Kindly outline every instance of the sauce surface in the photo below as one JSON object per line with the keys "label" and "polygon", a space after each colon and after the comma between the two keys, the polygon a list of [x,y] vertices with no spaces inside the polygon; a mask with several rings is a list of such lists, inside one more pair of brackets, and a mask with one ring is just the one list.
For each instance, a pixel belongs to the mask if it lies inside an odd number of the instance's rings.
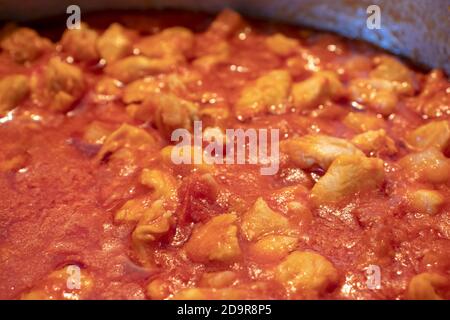
{"label": "sauce surface", "polygon": [[[450,299],[450,86],[446,75],[440,69],[424,73],[367,44],[321,32],[267,22],[247,20],[227,9],[216,17],[190,12],[149,12],[99,13],[87,17],[80,30],[33,29],[7,25],[0,32],[0,299]],[[259,164],[175,164],[170,156],[177,146],[170,139],[171,133],[180,127],[192,132],[195,121],[201,121],[204,132],[223,132],[227,129],[278,129],[280,140],[279,170],[273,175],[261,175]],[[66,285],[70,276],[81,284],[73,290]]]}

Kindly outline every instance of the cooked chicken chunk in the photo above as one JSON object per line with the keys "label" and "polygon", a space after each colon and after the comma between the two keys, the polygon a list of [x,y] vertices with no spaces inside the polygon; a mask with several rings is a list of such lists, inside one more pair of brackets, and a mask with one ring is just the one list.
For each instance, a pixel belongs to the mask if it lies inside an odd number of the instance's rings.
{"label": "cooked chicken chunk", "polygon": [[412,178],[425,182],[436,183],[446,183],[450,178],[450,159],[446,158],[437,148],[431,148],[417,153],[412,153],[400,159],[399,163]]}
{"label": "cooked chicken chunk", "polygon": [[286,153],[291,161],[298,166],[303,169],[311,168],[312,166],[317,165],[326,170],[332,162],[339,156],[344,155],[362,156],[364,154],[350,142],[346,140],[329,136],[321,135],[306,135],[301,137],[289,139],[283,142],[280,147],[282,152]]}
{"label": "cooked chicken chunk", "polygon": [[240,258],[241,252],[237,236],[238,227],[236,226],[237,218],[236,214],[223,214],[214,217],[203,225],[197,227],[193,232],[185,247],[186,253],[191,260],[199,262],[208,262],[213,261],[227,263],[233,262]]}
{"label": "cooked chicken chunk", "polygon": [[291,83],[291,76],[286,70],[274,70],[258,78],[254,82],[243,89],[235,106],[235,115],[240,119],[247,119],[258,114],[271,111],[276,114],[280,109],[284,110],[285,105]]}
{"label": "cooked chicken chunk", "polygon": [[29,80],[26,76],[22,75],[10,75],[0,79],[0,116],[4,113],[14,108],[26,98],[30,91],[30,87]]}
{"label": "cooked chicken chunk", "polygon": [[267,234],[285,234],[289,232],[289,220],[281,214],[272,210],[262,198],[258,198],[254,204],[248,212],[246,212],[242,218],[241,227],[242,232],[245,238],[250,241],[256,240]]}
{"label": "cooked chicken chunk", "polygon": [[112,23],[98,39],[97,44],[97,49],[100,55],[108,64],[113,63],[118,60],[127,56],[132,53],[132,42],[129,36],[126,31],[121,25],[117,23]]}
{"label": "cooked chicken chunk", "polygon": [[357,147],[368,155],[372,153],[392,155],[397,152],[397,148],[394,141],[391,139],[383,129],[378,130],[373,130],[362,133],[353,137],[352,142]]}
{"label": "cooked chicken chunk", "polygon": [[366,158],[365,156],[343,155],[336,158],[330,166],[325,174],[314,186],[312,190],[312,197],[314,202],[318,205],[336,203],[344,199],[352,196],[359,192],[378,189],[384,180],[383,160],[375,158]]}
{"label": "cooked chicken chunk", "polygon": [[86,23],[82,23],[80,29],[67,29],[64,33],[61,40],[61,44],[64,51],[70,54],[75,60],[92,62],[98,60],[100,57],[96,47],[98,36],[97,32],[89,27]]}
{"label": "cooked chicken chunk", "polygon": [[297,293],[302,295],[306,298],[313,298],[326,291],[331,287],[336,285],[338,281],[338,272],[330,261],[319,254],[313,252],[297,251],[292,253],[277,266],[275,273],[275,279],[285,286],[287,290],[293,293]]}
{"label": "cooked chicken chunk", "polygon": [[445,120],[440,121],[434,121],[426,124],[419,127],[413,131],[407,136],[406,140],[411,148],[418,150],[423,150],[431,147],[435,147],[439,149],[444,152],[450,144],[450,126],[449,121]]}

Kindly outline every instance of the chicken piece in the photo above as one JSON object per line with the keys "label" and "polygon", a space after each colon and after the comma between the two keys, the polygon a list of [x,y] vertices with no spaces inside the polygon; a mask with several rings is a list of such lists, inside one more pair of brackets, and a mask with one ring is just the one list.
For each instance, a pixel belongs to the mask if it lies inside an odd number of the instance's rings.
{"label": "chicken piece", "polygon": [[385,116],[387,116],[394,112],[398,102],[398,95],[393,84],[389,81],[382,79],[356,79],[351,81],[349,86],[350,98],[357,102],[367,106],[377,112]]}
{"label": "chicken piece", "polygon": [[407,136],[406,140],[410,148],[417,150],[422,150],[427,149],[431,147],[435,147],[443,152],[449,147],[450,143],[450,126],[449,121],[445,120],[440,121],[433,121],[427,124],[423,125],[416,129]]}
{"label": "chicken piece", "polygon": [[434,69],[427,75],[425,83],[421,92],[417,100],[417,111],[428,118],[438,118],[446,115],[450,115],[450,83],[442,70]]}
{"label": "chicken piece", "polygon": [[204,273],[201,278],[198,284],[202,287],[215,288],[222,288],[227,287],[231,285],[238,280],[238,275],[233,271],[220,271],[218,272],[212,272]]}
{"label": "chicken piece", "polygon": [[371,78],[387,80],[392,84],[395,89],[395,91],[401,94],[411,95],[415,92],[414,85],[414,75],[412,71],[406,66],[397,59],[391,56],[386,55],[382,55],[375,58],[374,61],[377,67],[369,73]]}
{"label": "chicken piece", "polygon": [[326,170],[332,162],[339,156],[344,155],[351,155],[356,157],[365,155],[348,140],[322,135],[306,135],[301,137],[289,139],[282,142],[280,146],[282,152],[288,155],[291,161],[302,169],[307,169],[317,165]]}
{"label": "chicken piece", "polygon": [[146,293],[147,297],[153,300],[162,300],[168,297],[171,293],[169,288],[170,288],[171,283],[167,281],[165,281],[159,278],[156,278],[149,283],[146,288]]}
{"label": "chicken piece", "polygon": [[88,272],[75,265],[70,265],[63,268],[56,270],[51,273],[37,285],[20,296],[20,300],[75,300],[88,299],[94,288],[94,283],[92,278]]}
{"label": "chicken piece", "polygon": [[243,216],[241,222],[241,229],[244,236],[248,241],[252,241],[257,240],[263,236],[270,234],[285,234],[289,232],[289,220],[281,214],[272,210],[262,198],[258,198],[251,208]]}
{"label": "chicken piece", "polygon": [[385,122],[383,118],[368,114],[364,113],[356,112],[349,112],[343,120],[343,123],[348,127],[354,130],[359,133],[369,131],[381,129],[385,129]]}
{"label": "chicken piece", "polygon": [[152,189],[153,191],[152,195],[155,198],[169,199],[174,197],[176,194],[176,182],[174,178],[168,173],[160,170],[154,169],[149,169],[145,168],[142,172],[140,178],[140,183]]}
{"label": "chicken piece", "polygon": [[296,237],[279,235],[269,235],[263,237],[255,243],[250,246],[250,250],[249,252],[252,257],[258,261],[265,262],[263,263],[269,262],[278,261],[282,259],[287,256],[290,252],[294,250],[297,244],[298,240]]}
{"label": "chicken piece", "polygon": [[439,191],[433,190],[428,190],[420,189],[422,190],[417,190],[412,193],[408,195],[408,203],[411,209],[417,212],[424,214],[433,215],[437,214],[444,203],[445,199]]}
{"label": "chicken piece", "polygon": [[189,29],[182,27],[170,27],[154,35],[143,38],[136,46],[140,53],[151,58],[177,57],[177,59],[184,59],[183,56],[188,55],[192,49],[194,44],[194,34]]}
{"label": "chicken piece", "polygon": [[275,274],[275,279],[283,285],[290,293],[298,293],[308,298],[317,298],[323,293],[337,285],[339,277],[338,272],[331,262],[321,255],[313,252],[299,251],[295,251],[286,258],[276,267]]}
{"label": "chicken piece", "polygon": [[159,240],[163,236],[168,233],[171,228],[173,224],[172,212],[164,209],[164,204],[163,200],[158,200],[153,202],[150,208],[144,211],[135,229],[132,234],[132,240],[134,245],[138,247],[138,248],[146,243],[153,242]]}
{"label": "chicken piece", "polygon": [[351,141],[358,148],[368,155],[373,153],[380,154],[392,155],[397,152],[397,148],[395,142],[387,134],[383,128],[379,130],[373,130],[365,132],[355,136]]}
{"label": "chicken piece", "polygon": [[410,281],[407,289],[406,296],[408,299],[417,300],[440,300],[444,299],[435,291],[449,286],[449,282],[447,278],[439,274],[435,273],[422,273],[413,277]]}
{"label": "chicken piece", "polygon": [[161,81],[159,81],[153,77],[147,77],[142,79],[136,80],[132,82],[125,87],[122,99],[125,104],[138,103],[143,102],[149,94],[153,93],[157,93],[161,91],[162,85]]}
{"label": "chicken piece", "polygon": [[325,175],[320,178],[311,191],[312,198],[316,205],[329,204],[335,203],[352,196],[359,192],[378,189],[384,181],[384,172],[383,168],[384,164],[382,160],[377,158],[368,158],[364,156],[347,155],[343,155],[336,158],[329,167]]}
{"label": "chicken piece", "polygon": [[280,33],[275,34],[270,36],[265,39],[265,43],[269,50],[277,55],[282,57],[286,57],[295,54],[300,48],[300,42],[296,39],[288,37]]}
{"label": "chicken piece", "polygon": [[450,160],[443,155],[442,152],[435,148],[431,148],[420,152],[409,154],[400,159],[399,163],[412,178],[425,182],[436,183],[446,183],[450,178]]}
{"label": "chicken piece", "polygon": [[[33,88],[35,94],[38,95],[43,94],[45,101],[49,101],[47,106],[51,110],[59,112],[66,112],[82,97],[86,86],[83,77],[83,73],[79,67],[64,62],[57,57],[53,57],[49,62],[44,71],[43,82],[43,88],[41,89],[38,87]],[[43,93],[39,92],[43,89]]]}
{"label": "chicken piece", "polygon": [[208,72],[214,67],[219,64],[224,63],[229,59],[230,55],[230,47],[227,41],[218,41],[209,48],[207,53],[195,59],[192,63],[192,65],[198,68],[204,72]]}
{"label": "chicken piece", "polygon": [[96,47],[102,59],[103,59],[109,64],[113,63],[131,54],[132,52],[132,42],[129,36],[123,26],[117,23],[112,23],[98,39]]}
{"label": "chicken piece", "polygon": [[166,137],[170,137],[173,131],[180,128],[191,130],[193,122],[197,117],[199,106],[192,102],[178,97],[170,93],[150,93],[144,103],[147,108],[154,110],[154,121],[157,127]]}
{"label": "chicken piece", "polygon": [[207,33],[215,37],[226,38],[231,36],[244,26],[244,22],[241,16],[236,12],[232,10],[228,9],[223,9],[211,24],[208,29]]}
{"label": "chicken piece", "polygon": [[155,139],[148,133],[143,129],[138,128],[127,124],[123,124],[115,131],[110,134],[105,141],[102,147],[96,156],[95,160],[99,162],[104,160],[106,156],[112,154],[111,157],[112,159],[121,157],[120,151],[124,149],[130,149],[130,148],[135,150],[146,149],[150,147],[154,147],[156,143]]}
{"label": "chicken piece", "polygon": [[147,76],[171,71],[178,62],[171,58],[158,58],[152,59],[142,56],[131,56],[119,60],[106,66],[104,71],[106,75],[108,75],[125,83],[128,83]]}
{"label": "chicken piece", "polygon": [[144,198],[139,198],[128,200],[115,214],[114,218],[116,223],[126,223],[133,222],[137,223],[141,219],[145,212],[145,211],[150,210],[151,205],[153,202],[153,197],[142,197]]}
{"label": "chicken piece", "polygon": [[237,217],[235,214],[222,214],[217,216],[216,216],[204,224],[196,227],[187,243],[185,245],[185,249],[188,257],[195,262],[207,263],[212,261],[226,263],[230,263],[239,259],[241,255],[241,251],[237,236],[238,229],[236,225]]}
{"label": "chicken piece", "polygon": [[344,93],[344,88],[337,75],[331,71],[319,71],[311,77],[301,82],[293,84],[291,92],[293,100],[294,106],[300,110],[306,110],[314,108],[330,99],[336,99],[342,97]]}
{"label": "chicken piece", "polygon": [[68,29],[64,32],[61,40],[61,44],[64,51],[70,54],[75,60],[79,61],[83,61],[92,62],[97,61],[100,57],[96,47],[98,36],[97,32],[89,27],[86,23],[81,23],[80,29]]}
{"label": "chicken piece", "polygon": [[97,83],[95,87],[95,93],[101,96],[106,97],[110,97],[114,98],[120,96],[121,92],[122,84],[121,82],[115,79],[108,77],[102,77]]}
{"label": "chicken piece", "polygon": [[21,75],[9,75],[0,79],[0,116],[4,113],[14,108],[24,100],[28,95],[30,91],[30,82],[27,76]]}
{"label": "chicken piece", "polygon": [[218,289],[212,288],[187,288],[189,289],[184,289],[176,293],[172,298],[174,300],[234,300],[238,300],[251,299],[251,298],[255,299],[254,294],[246,288],[245,289],[239,288],[222,288]]}
{"label": "chicken piece", "polygon": [[105,124],[101,122],[97,121],[94,121],[88,125],[83,135],[83,140],[88,143],[92,144],[96,144],[100,145],[104,143],[107,137],[110,135],[111,131],[109,127]]}
{"label": "chicken piece", "polygon": [[285,64],[287,69],[293,77],[296,77],[304,75],[310,73],[307,70],[308,61],[305,56],[301,55],[294,55],[294,56],[287,58]]}
{"label": "chicken piece", "polygon": [[289,89],[291,85],[291,75],[285,70],[275,70],[269,72],[255,80],[254,82],[248,85],[242,90],[235,107],[235,114],[238,119],[247,119],[261,113],[271,111],[275,113],[280,110],[284,110],[288,95]]}
{"label": "chicken piece", "polygon": [[5,52],[17,63],[22,64],[32,62],[41,56],[47,51],[51,50],[53,46],[50,40],[39,36],[34,30],[27,28],[12,28],[12,30],[0,40],[0,48]]}
{"label": "chicken piece", "polygon": [[373,59],[363,54],[359,53],[360,54],[353,54],[344,62],[343,66],[344,72],[348,77],[348,78],[353,79],[367,76],[372,69],[373,69],[374,65]]}

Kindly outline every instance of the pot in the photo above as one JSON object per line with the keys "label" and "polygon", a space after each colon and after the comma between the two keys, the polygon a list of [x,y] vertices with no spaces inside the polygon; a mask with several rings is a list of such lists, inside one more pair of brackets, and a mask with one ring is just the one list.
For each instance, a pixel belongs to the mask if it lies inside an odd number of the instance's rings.
{"label": "pot", "polygon": [[[450,21],[448,17],[450,6],[450,0],[399,0],[395,1],[383,0],[227,0],[210,0],[206,1],[190,0],[129,0],[125,1],[117,0],[80,0],[75,3],[71,0],[22,0],[18,6],[17,1],[1,0],[0,20],[9,20],[24,21],[56,15],[66,14],[67,7],[72,4],[77,4],[83,13],[106,9],[157,9],[172,8],[202,11],[214,13],[226,7],[230,7],[248,16],[276,20],[335,32],[347,37],[365,40],[398,55],[402,55],[418,65],[430,68],[442,68],[450,75]],[[377,5],[380,9],[380,29],[369,29],[366,23],[368,18],[371,14],[366,12],[369,5]]]}

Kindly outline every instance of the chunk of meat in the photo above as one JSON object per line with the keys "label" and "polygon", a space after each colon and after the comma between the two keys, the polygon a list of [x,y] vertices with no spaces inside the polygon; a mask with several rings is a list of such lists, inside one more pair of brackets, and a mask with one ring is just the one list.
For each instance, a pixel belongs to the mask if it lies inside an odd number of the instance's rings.
{"label": "chunk of meat", "polygon": [[166,172],[156,169],[151,169],[145,168],[142,172],[140,178],[140,183],[152,189],[152,195],[156,198],[169,199],[173,198],[176,192],[176,181],[174,177],[170,173]]}
{"label": "chunk of meat", "polygon": [[24,64],[25,63],[32,62],[51,49],[53,45],[48,39],[39,36],[34,30],[27,28],[12,28],[11,32],[10,32],[0,40],[0,48],[6,52],[16,63]]}
{"label": "chunk of meat", "polygon": [[229,270],[225,271],[209,272],[203,274],[201,280],[200,278],[199,284],[201,287],[218,288],[222,288],[227,287],[231,285],[239,279],[238,275],[236,272]]}
{"label": "chunk of meat", "polygon": [[43,96],[43,101],[48,102],[44,105],[51,110],[59,112],[67,112],[82,96],[86,87],[81,69],[74,65],[63,62],[59,57],[53,57],[49,62],[44,71],[42,82],[42,89],[39,85],[34,87],[33,88],[33,94],[39,96]]}
{"label": "chunk of meat", "polygon": [[170,58],[157,58],[153,59],[142,56],[131,56],[116,61],[106,66],[104,71],[106,75],[108,75],[125,83],[128,83],[147,76],[171,71],[179,62]]}
{"label": "chunk of meat", "polygon": [[249,252],[253,259],[266,263],[267,262],[279,261],[280,260],[287,256],[290,252],[294,250],[297,244],[298,240],[296,237],[279,235],[269,235],[263,237],[256,242],[250,246],[250,250]]}
{"label": "chunk of meat", "polygon": [[230,45],[225,41],[217,41],[213,46],[208,49],[206,53],[196,58],[192,63],[192,65],[198,68],[204,72],[209,72],[214,67],[220,64],[227,62],[230,56],[230,50],[231,52]]}
{"label": "chunk of meat", "polygon": [[154,35],[143,38],[136,46],[140,53],[151,58],[159,58],[170,57],[183,60],[185,55],[188,55],[192,49],[194,44],[194,34],[189,29],[182,27],[170,27]]}
{"label": "chunk of meat", "polygon": [[434,190],[430,190],[420,189],[422,190],[417,190],[408,195],[409,205],[411,209],[419,213],[431,215],[437,214],[444,203],[445,199],[440,192]]}
{"label": "chunk of meat", "polygon": [[336,99],[342,97],[344,93],[344,88],[338,77],[338,75],[331,71],[319,71],[311,77],[301,82],[293,84],[291,92],[294,106],[300,110],[306,110],[314,108],[330,99]]}
{"label": "chunk of meat", "polygon": [[408,145],[413,149],[418,150],[422,150],[430,148],[435,147],[444,152],[446,151],[450,144],[450,126],[449,121],[445,120],[440,121],[433,121],[419,127],[410,133],[406,138]]}
{"label": "chunk of meat", "polygon": [[131,199],[126,202],[115,214],[114,218],[116,223],[126,223],[133,222],[137,223],[141,219],[145,212],[145,211],[150,210],[151,205],[153,202],[153,197],[146,197]]}
{"label": "chunk of meat", "polygon": [[398,93],[411,95],[415,92],[414,74],[410,69],[397,59],[391,56],[386,55],[382,55],[374,58],[376,66],[374,70],[370,72],[370,77],[377,79],[382,79],[390,82]]}
{"label": "chunk of meat", "polygon": [[241,251],[237,236],[238,227],[236,226],[237,218],[236,214],[224,214],[214,217],[206,223],[195,228],[189,240],[185,245],[185,249],[188,256],[193,261],[206,263],[212,261],[226,263],[230,263],[238,260],[241,256]]}
{"label": "chunk of meat", "polygon": [[172,299],[177,300],[236,300],[251,299],[254,294],[247,289],[239,288],[222,288],[218,289],[212,288],[188,288],[180,291],[175,294]]}
{"label": "chunk of meat", "polygon": [[99,37],[97,42],[96,47],[102,59],[104,59],[108,64],[113,63],[118,60],[127,56],[132,53],[132,42],[124,27],[117,23],[113,23],[107,28],[103,34]]}
{"label": "chunk of meat", "polygon": [[258,198],[251,208],[243,215],[241,223],[241,229],[244,236],[248,241],[252,241],[257,240],[263,236],[270,234],[285,234],[289,232],[289,220],[281,214],[272,210],[262,198]]}
{"label": "chunk of meat", "polygon": [[171,93],[149,93],[144,103],[145,107],[149,109],[154,110],[153,119],[159,131],[161,131],[165,137],[169,137],[175,129],[183,128],[186,129],[191,130],[193,126],[193,122],[196,118],[199,107],[196,103],[180,98]]}
{"label": "chunk of meat", "polygon": [[446,183],[450,178],[450,160],[443,155],[442,152],[435,148],[431,148],[420,152],[408,154],[399,161],[399,164],[403,167],[407,174],[413,178],[424,182],[437,183]]}
{"label": "chunk of meat", "polygon": [[336,203],[346,198],[353,196],[359,192],[378,189],[384,181],[384,164],[381,159],[373,158],[368,158],[364,156],[347,155],[343,155],[336,158],[330,166],[324,176],[320,178],[313,188],[311,193],[313,201],[318,205]]}
{"label": "chunk of meat", "polygon": [[339,278],[338,272],[330,261],[318,253],[302,251],[295,251],[286,258],[276,267],[275,274],[275,279],[283,285],[289,292],[301,294],[307,298],[317,298],[319,294],[323,293],[337,285]]}
{"label": "chunk of meat", "polygon": [[343,123],[348,127],[358,132],[365,132],[371,130],[376,130],[385,128],[385,122],[383,118],[368,114],[359,112],[349,112],[343,120]]}
{"label": "chunk of meat", "polygon": [[352,143],[368,155],[373,153],[380,154],[392,155],[397,152],[397,148],[394,141],[389,137],[384,129],[378,130],[373,130],[362,133],[352,138]]}
{"label": "chunk of meat", "polygon": [[127,104],[143,102],[149,94],[156,93],[160,92],[162,87],[162,83],[153,77],[147,77],[145,78],[136,80],[127,85],[124,89],[123,97],[122,98],[123,102]]}
{"label": "chunk of meat", "polygon": [[88,125],[84,132],[83,136],[83,140],[88,143],[92,144],[96,144],[100,145],[104,143],[106,139],[110,134],[111,133],[111,129],[104,123],[98,121],[94,121]]}
{"label": "chunk of meat", "polygon": [[415,101],[416,103],[414,104],[416,112],[417,112],[429,118],[438,118],[446,115],[450,115],[450,83],[442,70],[434,69],[426,77],[425,83],[419,97]]}
{"label": "chunk of meat", "polygon": [[232,10],[228,9],[223,9],[211,24],[206,32],[214,36],[222,38],[226,38],[231,36],[244,26],[244,22],[241,16],[236,12]]}
{"label": "chunk of meat", "polygon": [[306,135],[301,137],[289,139],[282,142],[280,146],[282,152],[288,155],[290,160],[296,165],[303,169],[307,169],[317,165],[326,170],[332,162],[339,156],[344,155],[363,156],[362,152],[350,142],[344,139],[322,135]]}
{"label": "chunk of meat", "polygon": [[0,116],[4,113],[14,108],[19,104],[26,98],[30,91],[30,82],[27,76],[21,75],[9,75],[0,79]]}
{"label": "chunk of meat", "polygon": [[103,98],[115,98],[120,96],[122,92],[122,83],[119,81],[115,79],[108,77],[102,77],[97,83],[95,87],[95,93],[102,97]]}
{"label": "chunk of meat", "polygon": [[113,132],[108,136],[99,152],[97,154],[95,158],[97,162],[104,160],[107,155],[111,155],[111,159],[118,158],[129,155],[125,152],[122,156],[121,151],[125,149],[132,149],[136,150],[149,148],[154,147],[156,142],[154,138],[148,133],[143,129],[132,126],[127,124],[122,124],[118,129]]}
{"label": "chunk of meat", "polygon": [[138,246],[145,245],[145,243],[153,242],[159,239],[163,236],[170,230],[173,223],[172,212],[165,210],[163,200],[158,200],[153,202],[149,209],[144,211],[135,229],[132,234],[132,238],[134,245]]}
{"label": "chunk of meat", "polygon": [[288,37],[280,33],[275,34],[270,36],[265,39],[265,43],[269,50],[277,55],[282,57],[286,57],[295,54],[300,48],[300,42],[296,39]]}
{"label": "chunk of meat", "polygon": [[410,281],[407,289],[406,296],[408,299],[417,300],[442,300],[443,298],[436,292],[440,289],[444,289],[449,286],[449,282],[447,278],[442,275],[435,273],[422,273],[413,277]]}
{"label": "chunk of meat", "polygon": [[235,106],[235,114],[238,119],[248,119],[258,114],[271,111],[271,112],[276,113],[285,111],[285,106],[291,84],[291,75],[285,70],[274,70],[260,77],[252,83],[248,85],[242,90],[239,98]]}
{"label": "chunk of meat", "polygon": [[61,44],[64,51],[71,55],[75,60],[80,61],[86,61],[90,62],[97,61],[100,57],[96,47],[98,36],[97,32],[89,27],[86,23],[81,23],[80,29],[68,29],[64,32],[61,40]]}
{"label": "chunk of meat", "polygon": [[350,98],[359,103],[367,106],[380,114],[387,116],[394,112],[397,106],[399,100],[398,95],[393,84],[387,80],[381,79],[374,79],[370,78],[368,79],[356,79],[351,81],[349,86]]}

